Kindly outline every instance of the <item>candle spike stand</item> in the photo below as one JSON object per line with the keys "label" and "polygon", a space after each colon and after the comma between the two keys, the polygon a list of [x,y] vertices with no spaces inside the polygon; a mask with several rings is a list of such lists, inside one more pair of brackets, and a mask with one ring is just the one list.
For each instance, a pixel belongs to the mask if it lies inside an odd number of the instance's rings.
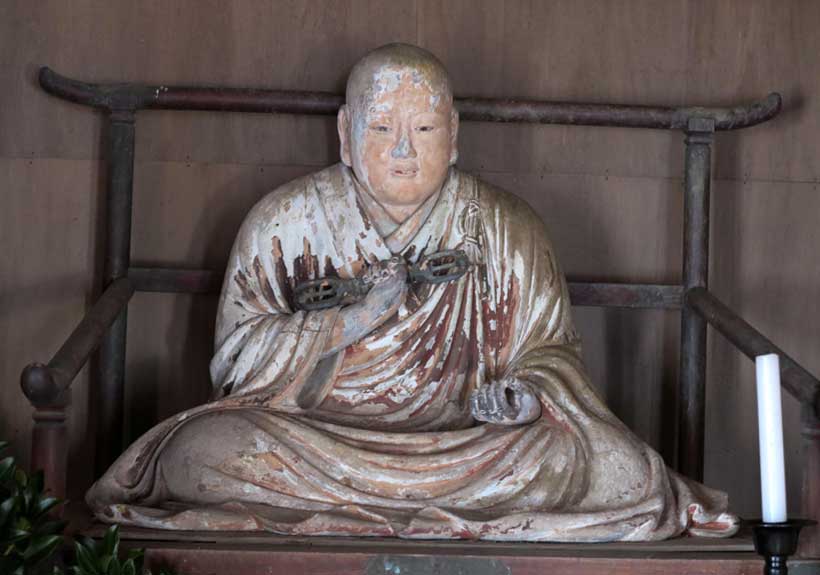
{"label": "candle spike stand", "polygon": [[773,523],[760,520],[754,520],[749,522],[753,529],[754,546],[757,553],[765,558],[764,575],[788,575],[787,558],[796,553],[800,531],[804,527],[815,525],[816,521],[805,519],[790,519],[784,522]]}

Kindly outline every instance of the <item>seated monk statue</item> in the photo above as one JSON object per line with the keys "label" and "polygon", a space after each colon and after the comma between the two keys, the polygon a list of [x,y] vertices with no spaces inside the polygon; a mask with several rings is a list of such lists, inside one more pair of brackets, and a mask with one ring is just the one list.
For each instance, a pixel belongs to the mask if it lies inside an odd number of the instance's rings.
{"label": "seated monk statue", "polygon": [[684,534],[728,536],[737,531],[738,519],[727,511],[727,496],[677,474],[608,410],[585,371],[572,319],[567,287],[542,221],[523,200],[456,169],[458,120],[450,82],[442,64],[427,51],[394,43],[371,52],[355,65],[347,81],[346,102],[337,115],[342,162],[284,185],[263,198],[246,217],[232,249],[219,304],[212,369],[213,400],[158,424],[132,445],[88,492],[87,499],[99,520],[161,529],[263,531],[282,534],[579,542],[657,540]]}

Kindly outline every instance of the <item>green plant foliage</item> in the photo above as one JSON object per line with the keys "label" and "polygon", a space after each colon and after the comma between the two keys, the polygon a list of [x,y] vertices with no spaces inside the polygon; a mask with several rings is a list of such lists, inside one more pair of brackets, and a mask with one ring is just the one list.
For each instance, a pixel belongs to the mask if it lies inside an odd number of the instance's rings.
{"label": "green plant foliage", "polygon": [[[75,542],[75,565],[69,568],[69,575],[151,575],[150,571],[143,571],[143,565],[144,549],[133,549],[128,552],[124,559],[119,556],[120,539],[118,526],[114,525],[109,528],[101,541],[86,537],[81,538]],[[175,575],[171,572],[163,569],[156,575]],[[54,575],[63,575],[60,571],[55,569]]]}
{"label": "green plant foliage", "polygon": [[[43,570],[45,560],[63,543],[62,532],[68,522],[55,520],[48,513],[63,502],[58,499],[45,495],[43,491],[44,484],[42,471],[29,475],[17,467],[13,456],[0,460],[0,575],[35,575]],[[85,537],[75,541],[75,564],[67,566],[69,575],[153,575],[143,568],[144,550],[130,550],[124,559],[120,558],[119,550],[120,540],[118,526],[111,526],[101,541]],[[52,575],[65,575],[60,568],[53,566]],[[7,447],[7,443],[0,440],[0,454]],[[170,571],[163,569],[157,575],[175,575]]]}
{"label": "green plant foliage", "polygon": [[85,537],[75,542],[75,551],[76,565],[70,568],[70,575],[142,575],[143,571],[142,565],[144,552],[140,550],[130,550],[125,559],[120,559],[119,548],[119,534],[117,526],[112,526],[107,531],[103,539],[99,541]]}
{"label": "green plant foliage", "polygon": [[[45,495],[43,491],[43,478],[42,471],[29,476],[21,469],[17,467],[13,456],[0,460],[0,573],[12,575],[28,575],[34,572],[38,564],[51,555],[62,542],[61,534],[66,524],[64,521],[55,521],[49,516],[49,512],[62,502],[59,499]],[[0,453],[7,447],[7,442],[0,442]]]}

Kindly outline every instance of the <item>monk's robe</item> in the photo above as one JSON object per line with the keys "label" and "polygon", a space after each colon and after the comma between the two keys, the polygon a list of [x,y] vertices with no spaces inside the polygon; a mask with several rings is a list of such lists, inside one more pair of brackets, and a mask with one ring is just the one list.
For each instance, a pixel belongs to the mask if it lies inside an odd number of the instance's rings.
{"label": "monk's robe", "polygon": [[[245,219],[230,257],[219,308],[212,372],[215,401],[177,415],[156,426],[126,451],[88,493],[87,500],[103,521],[157,528],[259,530],[285,534],[352,535],[542,541],[658,540],[683,533],[732,535],[738,520],[726,511],[726,495],[679,476],[609,411],[590,383],[581,360],[579,340],[572,322],[567,288],[541,221],[522,200],[452,168],[436,199],[386,237],[381,235],[347,166],[337,165],[283,186],[260,201]],[[400,254],[412,265],[433,251],[463,249],[471,261],[470,271],[453,282],[413,285],[396,316],[337,354],[326,355],[324,349],[340,308],[305,312],[295,309],[293,293],[298,283],[322,277],[357,278],[374,262]],[[474,422],[468,398],[477,387],[502,378],[517,378],[531,386],[543,408],[537,421],[517,427]]]}

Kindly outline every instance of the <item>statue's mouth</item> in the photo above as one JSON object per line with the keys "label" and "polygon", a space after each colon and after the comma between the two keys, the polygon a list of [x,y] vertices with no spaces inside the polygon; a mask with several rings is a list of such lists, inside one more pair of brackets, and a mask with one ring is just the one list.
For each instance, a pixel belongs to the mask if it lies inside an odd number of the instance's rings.
{"label": "statue's mouth", "polygon": [[390,171],[391,175],[395,177],[406,178],[411,178],[416,176],[418,172],[418,169],[395,169]]}

